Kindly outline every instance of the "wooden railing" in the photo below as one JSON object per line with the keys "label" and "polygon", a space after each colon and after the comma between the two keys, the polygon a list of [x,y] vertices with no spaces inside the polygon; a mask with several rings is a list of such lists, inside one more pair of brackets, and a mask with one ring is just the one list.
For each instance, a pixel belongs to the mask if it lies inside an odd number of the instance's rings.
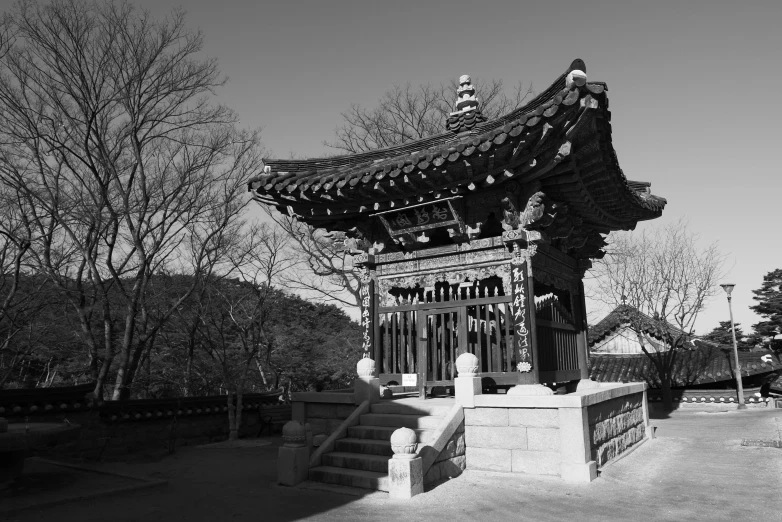
{"label": "wooden railing", "polygon": [[[401,385],[401,375],[405,373],[419,373],[423,369],[419,366],[425,361],[425,380],[430,386],[451,384],[456,375],[455,360],[461,354],[467,352],[475,354],[479,361],[481,373],[497,382],[513,381],[516,377],[510,374],[515,370],[516,358],[512,348],[513,327],[510,296],[494,295],[475,299],[457,299],[435,302],[408,304],[379,308],[379,359],[377,363],[382,382],[395,382]],[[419,321],[425,321],[426,326],[420,325]]]}
{"label": "wooden railing", "polygon": [[537,341],[540,376],[541,382],[563,382],[580,378],[577,347],[577,334],[572,315],[568,312],[556,298],[547,298],[536,305],[536,319]]}

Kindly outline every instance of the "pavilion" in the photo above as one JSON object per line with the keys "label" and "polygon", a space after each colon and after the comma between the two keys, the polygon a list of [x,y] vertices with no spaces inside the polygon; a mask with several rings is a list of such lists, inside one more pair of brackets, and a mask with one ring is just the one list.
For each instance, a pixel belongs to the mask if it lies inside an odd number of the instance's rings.
{"label": "pavilion", "polygon": [[[284,444],[278,458],[278,481],[289,486],[311,480],[389,491],[392,497],[407,498],[423,491],[423,485],[457,475],[466,468],[557,476],[574,483],[595,480],[599,468],[647,438],[648,414],[645,383],[601,384],[589,379],[586,314],[582,279],[592,260],[604,256],[605,235],[660,216],[667,201],[650,193],[650,183],[626,180],[612,145],[606,84],[587,81],[585,62],[576,59],[549,87],[523,107],[491,121],[484,117],[469,76],[461,76],[454,106],[442,134],[396,146],[359,154],[307,160],[267,160],[262,174],[248,182],[254,198],[312,226],[348,236],[345,242],[362,285],[360,290],[364,356],[357,365],[358,378],[352,391],[293,394],[293,420],[283,429]],[[417,391],[418,398],[380,398],[380,384],[401,385]],[[453,389],[454,398],[432,398],[438,388]]]}
{"label": "pavilion", "polygon": [[308,160],[266,160],[264,173],[248,183],[254,198],[312,226],[346,233],[353,261],[362,278],[364,350],[376,363],[382,384],[416,383],[422,394],[436,386],[453,384],[455,358],[467,351],[478,356],[482,376],[492,387],[574,382],[588,378],[586,325],[582,278],[592,259],[603,256],[604,236],[611,231],[633,229],[639,221],[660,217],[666,200],[650,194],[650,183],[627,180],[620,167],[612,143],[606,84],[587,81],[585,62],[577,60],[546,89],[523,107],[494,120],[485,121],[469,77],[461,77],[456,102],[445,133],[398,146],[364,153]]}

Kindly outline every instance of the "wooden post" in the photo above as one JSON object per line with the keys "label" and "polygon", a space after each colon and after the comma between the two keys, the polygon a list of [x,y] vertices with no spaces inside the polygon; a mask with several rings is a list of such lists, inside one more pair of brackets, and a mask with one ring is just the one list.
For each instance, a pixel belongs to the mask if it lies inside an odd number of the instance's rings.
{"label": "wooden post", "polygon": [[373,296],[374,290],[374,283],[369,277],[366,281],[362,276],[362,282],[360,291],[361,303],[361,307],[362,345],[363,351],[368,357],[375,354],[374,345],[374,317],[375,309]]}
{"label": "wooden post", "polygon": [[375,357],[376,365],[378,364],[379,353],[379,349],[376,343],[376,334],[377,312],[375,290],[375,282],[373,278],[374,260],[374,255],[370,254],[364,254],[354,257],[354,264],[359,272],[359,276],[361,284],[359,291],[360,301],[363,357]]}
{"label": "wooden post", "polygon": [[582,280],[579,276],[578,282],[573,289],[575,293],[572,300],[575,310],[575,316],[577,331],[577,347],[578,361],[581,379],[585,380],[589,379],[588,359],[588,340],[587,333],[588,325],[586,313],[584,289]]}
{"label": "wooden post", "polygon": [[380,320],[378,311],[379,305],[379,297],[377,293],[377,286],[374,278],[370,283],[370,316],[372,325],[371,342],[372,350],[378,371],[378,377],[382,370],[387,372],[387,369],[382,366],[383,360],[382,362],[380,327]]}
{"label": "wooden post", "polygon": [[539,384],[539,373],[537,351],[537,344],[535,338],[534,315],[534,290],[531,277],[530,262],[521,252],[517,242],[513,247],[515,249],[513,258],[511,262],[511,275],[515,353],[517,357],[517,367],[511,370],[519,371],[518,384]]}
{"label": "wooden post", "polygon": [[418,340],[418,365],[417,372],[419,396],[422,400],[426,398],[427,363],[428,339],[428,318],[426,314],[422,309],[415,312],[417,316],[417,327],[419,331]]}

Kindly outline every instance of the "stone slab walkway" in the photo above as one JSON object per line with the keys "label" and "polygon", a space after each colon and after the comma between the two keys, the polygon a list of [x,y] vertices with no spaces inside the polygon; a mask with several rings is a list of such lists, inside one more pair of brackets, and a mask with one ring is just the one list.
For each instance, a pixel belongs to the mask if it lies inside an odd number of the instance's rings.
{"label": "stone slab walkway", "polygon": [[286,488],[275,485],[276,450],[280,439],[265,447],[204,450],[184,449],[158,463],[100,464],[100,468],[168,480],[167,487],[21,513],[10,521],[143,521],[246,520],[269,522],[303,520],[360,522],[370,520],[434,521],[439,520],[544,521],[577,518],[582,520],[701,521],[779,520],[782,515],[782,449],[741,445],[742,439],[765,440],[782,437],[782,408],[708,413],[682,412],[652,422],[657,428],[657,438],[644,443],[626,457],[608,466],[597,481],[583,485],[567,485],[555,478],[532,478],[519,475],[470,471],[409,501],[392,500],[382,493],[361,494],[337,489]]}

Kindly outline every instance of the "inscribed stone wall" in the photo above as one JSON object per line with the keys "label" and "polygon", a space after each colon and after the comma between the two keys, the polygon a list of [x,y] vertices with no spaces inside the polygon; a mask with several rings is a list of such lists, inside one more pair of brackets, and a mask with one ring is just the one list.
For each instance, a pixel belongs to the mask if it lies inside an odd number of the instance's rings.
{"label": "inscribed stone wall", "polygon": [[465,409],[465,427],[466,463],[468,468],[473,469],[535,474],[559,475],[560,451],[559,422],[558,410],[554,408],[485,408],[477,407],[473,409]]}
{"label": "inscribed stone wall", "polygon": [[588,407],[588,417],[590,437],[591,457],[599,467],[620,455],[644,438],[645,434],[643,407],[643,393],[638,393],[617,398]]}
{"label": "inscribed stone wall", "polygon": [[459,476],[466,468],[465,445],[465,426],[463,421],[457,429],[438,456],[424,477],[424,484],[429,485],[444,479]]}

